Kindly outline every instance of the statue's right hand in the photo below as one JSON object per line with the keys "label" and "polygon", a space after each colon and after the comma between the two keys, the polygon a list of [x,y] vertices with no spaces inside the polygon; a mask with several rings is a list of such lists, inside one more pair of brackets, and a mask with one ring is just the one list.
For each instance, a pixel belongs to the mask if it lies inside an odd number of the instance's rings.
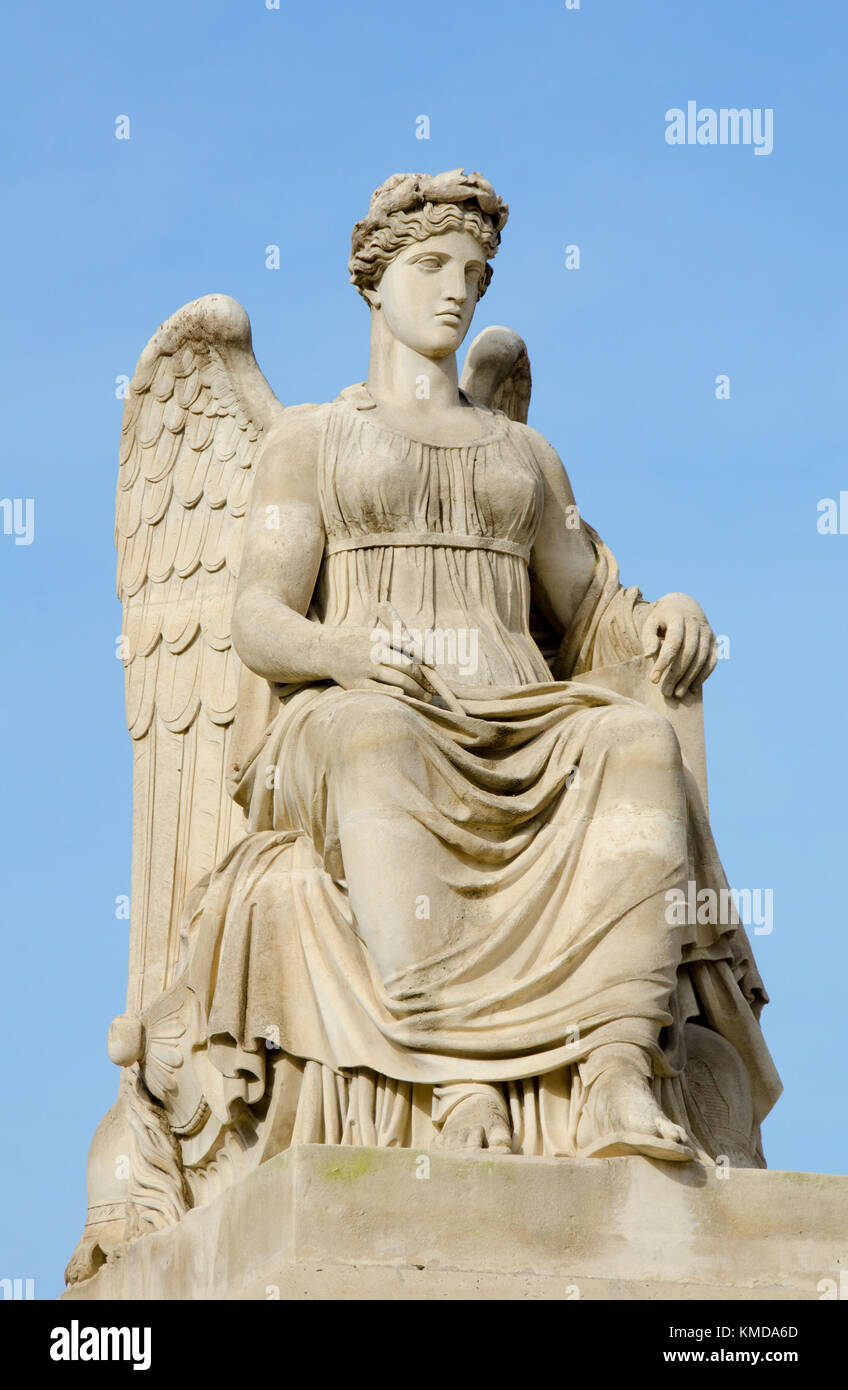
{"label": "statue's right hand", "polygon": [[401,692],[426,702],[432,700],[432,690],[428,688],[426,677],[417,661],[400,647],[393,645],[390,634],[383,629],[339,628],[323,630],[322,639],[327,645],[327,673],[330,679],[344,689],[378,690],[387,694],[397,694]]}

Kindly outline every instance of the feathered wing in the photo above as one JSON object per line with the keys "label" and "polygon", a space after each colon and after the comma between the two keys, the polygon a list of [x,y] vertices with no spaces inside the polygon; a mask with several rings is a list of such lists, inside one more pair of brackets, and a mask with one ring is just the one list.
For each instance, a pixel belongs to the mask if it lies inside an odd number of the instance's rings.
{"label": "feathered wing", "polygon": [[501,410],[511,419],[523,424],[527,423],[532,385],[529,357],[525,343],[517,333],[504,327],[494,326],[483,330],[472,342],[467,352],[460,387],[467,394],[492,409]]}
{"label": "feathered wing", "polygon": [[116,508],[117,586],[123,605],[123,649],[127,721],[133,744],[133,842],[128,1010],[140,1009],[169,983],[178,957],[179,921],[186,895],[244,832],[244,816],[226,791],[237,702],[267,706],[268,686],[242,666],[231,644],[231,623],[245,512],[262,438],[283,409],[254,360],[248,316],[235,299],[211,294],[184,306],[159,329],[140,356],[125,403]]}

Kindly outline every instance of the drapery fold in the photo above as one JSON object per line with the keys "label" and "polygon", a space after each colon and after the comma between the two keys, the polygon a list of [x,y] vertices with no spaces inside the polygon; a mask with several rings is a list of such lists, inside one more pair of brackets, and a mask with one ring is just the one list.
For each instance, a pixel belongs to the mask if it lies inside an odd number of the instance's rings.
{"label": "drapery fold", "polygon": [[[193,897],[185,924],[187,979],[205,1019],[202,1047],[220,1079],[220,1120],[261,1098],[284,1065],[299,1072],[289,1119],[281,1128],[293,1141],[429,1145],[434,1135],[433,1088],[460,1081],[497,1086],[509,1110],[517,1151],[572,1154],[582,1093],[577,1064],[603,1042],[634,1042],[650,1055],[661,1105],[712,1156],[731,1145],[758,1162],[758,1126],[781,1088],[756,1019],[765,994],[741,923],[676,925],[665,910],[668,891],[692,881],[719,894],[728,887],[693,779],[675,772],[669,725],[630,699],[568,678],[642,654],[641,592],[621,585],[614,556],[588,527],[596,558],[593,579],[549,668],[532,638],[531,579],[520,556],[476,545],[453,549],[444,541],[453,531],[529,545],[536,528],[539,487],[525,441],[507,422],[489,438],[453,450],[420,443],[368,423],[344,402],[329,417],[321,464],[322,509],[335,552],[324,560],[310,614],[317,623],[366,625],[384,598],[396,602],[410,627],[476,622],[483,665],[468,685],[456,660],[443,671],[459,704],[453,711],[408,697],[343,690],[326,682],[286,688],[252,754],[241,759],[233,791],[248,813],[249,833]],[[700,1105],[691,1054],[707,1032],[730,1043],[751,1088],[751,1118],[747,1134],[721,1138],[720,1104]],[[655,789],[647,793],[638,758],[627,760],[634,741],[657,744]],[[707,1046],[699,1063],[702,1090],[719,1064]],[[392,544],[360,545],[370,530]],[[417,544],[395,544],[405,526]]]}

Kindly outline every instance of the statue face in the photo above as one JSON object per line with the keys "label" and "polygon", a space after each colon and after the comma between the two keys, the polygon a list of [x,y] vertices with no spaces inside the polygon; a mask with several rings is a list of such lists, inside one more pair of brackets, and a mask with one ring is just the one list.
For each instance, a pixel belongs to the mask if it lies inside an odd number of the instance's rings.
{"label": "statue face", "polygon": [[402,249],[384,272],[376,292],[379,307],[393,336],[421,355],[437,358],[456,352],[465,337],[473,317],[486,261],[483,247],[470,232],[452,231],[413,244]]}

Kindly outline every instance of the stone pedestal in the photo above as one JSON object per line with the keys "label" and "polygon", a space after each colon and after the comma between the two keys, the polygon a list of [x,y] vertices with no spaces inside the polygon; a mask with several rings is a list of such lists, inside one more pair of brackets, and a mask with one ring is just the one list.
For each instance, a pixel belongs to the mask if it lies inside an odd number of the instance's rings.
{"label": "stone pedestal", "polygon": [[848,1177],[795,1172],[731,1170],[726,1178],[697,1164],[660,1164],[639,1157],[604,1160],[541,1159],[309,1145],[283,1152],[207,1206],[189,1213],[177,1227],[139,1239],[113,1258],[92,1278],[66,1292],[65,1299],[677,1299],[820,1299],[820,1281],[834,1280],[848,1267]]}

